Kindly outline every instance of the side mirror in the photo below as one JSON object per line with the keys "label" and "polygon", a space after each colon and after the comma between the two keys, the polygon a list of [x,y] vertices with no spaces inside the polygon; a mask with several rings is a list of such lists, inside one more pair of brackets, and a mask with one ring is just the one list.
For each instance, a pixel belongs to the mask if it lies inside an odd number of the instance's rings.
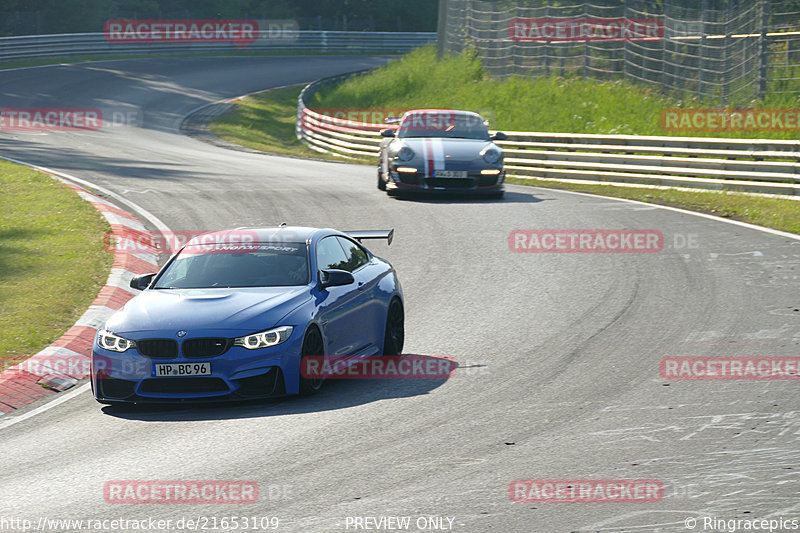
{"label": "side mirror", "polygon": [[507,140],[508,136],[504,133],[500,131],[498,131],[490,138],[493,140],[497,140],[502,141]]}
{"label": "side mirror", "polygon": [[137,290],[143,290],[147,288],[150,284],[156,273],[152,273],[150,274],[146,274],[133,277],[130,282],[130,287]]}
{"label": "side mirror", "polygon": [[320,271],[320,288],[323,289],[334,286],[341,286],[351,284],[355,282],[354,276],[349,272],[337,269],[328,269]]}
{"label": "side mirror", "polygon": [[385,130],[381,130],[380,134],[382,137],[391,138],[395,137],[396,135],[395,131],[392,129],[383,129]]}

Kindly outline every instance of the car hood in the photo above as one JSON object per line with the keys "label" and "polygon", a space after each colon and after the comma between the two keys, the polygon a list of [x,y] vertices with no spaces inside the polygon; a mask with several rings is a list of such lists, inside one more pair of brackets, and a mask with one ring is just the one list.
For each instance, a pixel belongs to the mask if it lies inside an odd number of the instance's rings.
{"label": "car hood", "polygon": [[484,148],[491,146],[501,151],[493,142],[484,140],[448,138],[405,138],[400,141],[405,145],[412,149],[415,153],[417,158],[427,159],[429,151],[434,154],[438,151],[443,153],[453,161],[457,161],[468,162],[480,157],[479,155]]}
{"label": "car hood", "polygon": [[116,333],[125,333],[186,330],[192,332],[200,330],[226,330],[248,332],[272,327],[290,311],[310,298],[309,286],[297,287],[242,288],[230,289],[151,289],[145,291],[131,300],[108,320],[106,328]]}

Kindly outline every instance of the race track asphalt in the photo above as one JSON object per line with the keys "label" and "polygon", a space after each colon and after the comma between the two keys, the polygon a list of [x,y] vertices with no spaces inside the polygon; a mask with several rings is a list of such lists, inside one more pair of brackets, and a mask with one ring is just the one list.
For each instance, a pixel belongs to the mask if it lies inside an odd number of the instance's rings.
{"label": "race track asphalt", "polygon": [[[395,264],[406,294],[406,354],[454,357],[461,366],[449,381],[331,381],[318,396],[232,405],[121,410],[99,406],[88,392],[0,431],[0,517],[25,519],[113,519],[279,516],[279,531],[354,531],[355,517],[409,516],[414,530],[417,517],[451,517],[453,532],[684,531],[687,517],[720,519],[800,518],[800,402],[796,381],[667,381],[659,375],[660,359],[670,356],[800,356],[800,241],[651,206],[536,188],[509,186],[505,199],[393,199],[375,189],[375,167],[235,152],[181,135],[180,120],[199,105],[251,92],[383,64],[385,57],[346,57],[194,58],[117,61],[0,72],[0,101],[3,107],[99,107],[106,112],[131,112],[132,121],[95,132],[0,132],[0,154],[58,170],[115,191],[157,216],[172,230],[203,230],[282,223],[349,229],[395,229],[394,244],[370,243],[371,250]],[[103,487],[108,480],[251,480],[261,487],[258,504],[117,505],[104,502]],[[664,249],[656,253],[512,253],[507,240],[514,229],[651,229],[663,232]],[[508,484],[515,480],[645,479],[663,482],[664,498],[656,503],[511,503]]]}

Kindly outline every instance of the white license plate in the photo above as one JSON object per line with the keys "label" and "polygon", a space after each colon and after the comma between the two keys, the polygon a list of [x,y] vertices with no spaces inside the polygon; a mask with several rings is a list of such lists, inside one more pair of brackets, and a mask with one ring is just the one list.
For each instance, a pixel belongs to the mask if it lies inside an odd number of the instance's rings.
{"label": "white license plate", "polygon": [[162,364],[153,364],[152,377],[168,377],[191,376],[207,376],[211,375],[211,364],[207,362],[205,363],[184,363]]}
{"label": "white license plate", "polygon": [[434,170],[434,177],[445,178],[467,178],[467,171],[442,170]]}

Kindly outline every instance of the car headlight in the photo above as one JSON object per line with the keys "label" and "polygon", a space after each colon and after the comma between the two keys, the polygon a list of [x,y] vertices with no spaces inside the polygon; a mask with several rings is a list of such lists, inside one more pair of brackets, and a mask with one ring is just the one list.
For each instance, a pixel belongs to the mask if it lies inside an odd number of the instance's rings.
{"label": "car headlight", "polygon": [[501,153],[495,149],[489,149],[484,152],[483,157],[486,162],[490,164],[494,164],[498,163],[501,157]]}
{"label": "car headlight", "polygon": [[273,346],[280,344],[288,340],[293,330],[293,326],[284,326],[233,339],[235,346],[242,346],[247,349],[251,350]]}
{"label": "car headlight", "polygon": [[407,146],[403,146],[397,153],[396,158],[401,161],[409,161],[415,157],[415,153],[411,148]]}
{"label": "car headlight", "polygon": [[98,335],[98,345],[104,349],[117,352],[124,352],[129,349],[135,347],[135,342],[119,336],[107,330],[101,330]]}

